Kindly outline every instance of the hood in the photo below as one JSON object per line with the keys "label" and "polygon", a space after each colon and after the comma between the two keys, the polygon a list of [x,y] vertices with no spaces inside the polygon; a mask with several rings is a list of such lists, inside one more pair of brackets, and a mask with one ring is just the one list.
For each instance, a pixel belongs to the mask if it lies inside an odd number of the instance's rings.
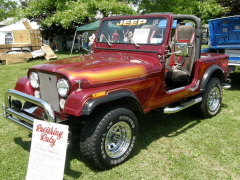
{"label": "hood", "polygon": [[79,56],[68,58],[34,66],[33,69],[37,69],[41,71],[47,71],[56,73],[61,74],[71,79],[81,79],[83,83],[95,84],[102,83],[140,78],[147,76],[148,72],[147,63],[142,60],[131,57],[115,56],[103,55],[99,56],[93,55],[85,55],[83,56]]}

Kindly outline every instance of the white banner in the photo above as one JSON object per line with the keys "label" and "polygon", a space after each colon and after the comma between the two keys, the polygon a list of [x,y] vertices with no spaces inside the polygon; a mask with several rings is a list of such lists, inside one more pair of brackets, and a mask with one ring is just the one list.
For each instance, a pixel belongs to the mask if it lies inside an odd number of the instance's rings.
{"label": "white banner", "polygon": [[66,153],[67,148],[68,130],[68,126],[64,125],[37,120],[34,120],[32,139],[30,155],[29,160],[27,173],[26,180],[61,180],[63,179],[65,163]]}

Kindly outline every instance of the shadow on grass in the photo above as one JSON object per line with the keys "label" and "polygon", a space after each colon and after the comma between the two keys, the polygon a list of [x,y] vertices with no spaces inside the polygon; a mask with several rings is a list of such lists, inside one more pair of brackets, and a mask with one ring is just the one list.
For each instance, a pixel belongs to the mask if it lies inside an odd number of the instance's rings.
{"label": "shadow on grass", "polygon": [[155,111],[151,112],[147,115],[138,117],[139,121],[139,128],[140,126],[139,132],[142,132],[139,134],[138,145],[138,152],[142,149],[146,149],[152,142],[163,137],[172,137],[177,136],[185,132],[189,129],[192,128],[201,122],[202,119],[195,116],[194,116],[192,111],[189,108],[185,110],[174,114],[164,114],[163,112],[159,111]]}
{"label": "shadow on grass", "polygon": [[[148,114],[144,115],[138,115],[139,125],[139,135],[137,147],[134,154],[137,155],[142,149],[146,149],[151,143],[158,139],[165,137],[169,138],[177,136],[184,133],[188,130],[192,128],[200,123],[206,119],[200,117],[197,110],[198,106],[196,105],[174,114],[165,114],[161,111],[156,111],[158,110],[153,111]],[[222,103],[221,108],[219,113],[224,109],[228,108],[227,104]]]}
{"label": "shadow on grass", "polygon": [[32,141],[23,141],[21,137],[16,137],[15,139],[14,137],[14,142],[20,146],[25,150],[29,152],[30,152],[31,142]]}
{"label": "shadow on grass", "polygon": [[64,174],[70,176],[68,177],[72,177],[74,179],[78,179],[82,174],[82,172],[76,171],[72,169],[71,168],[71,161],[77,159],[79,161],[84,161],[83,157],[80,153],[79,147],[74,147],[71,149],[67,150],[66,159],[65,165],[65,169]]}
{"label": "shadow on grass", "polygon": [[[155,110],[145,115],[137,115],[139,123],[139,133],[138,142],[136,147],[131,158],[139,154],[142,149],[146,149],[151,143],[158,139],[165,137],[170,138],[175,137],[183,133],[197,125],[205,120],[196,116],[196,105],[189,108],[174,114],[164,114],[163,112]],[[87,159],[80,153],[79,144],[75,142],[72,149],[68,149],[67,151],[64,174],[75,179],[79,179],[83,172],[76,171],[71,168],[71,162],[76,160],[83,163],[94,172],[103,172],[96,168],[87,162]],[[14,138],[15,143],[22,147],[24,150],[29,151],[31,142],[29,141],[23,141],[21,137]],[[222,104],[222,109],[228,108],[226,104]]]}
{"label": "shadow on grass", "polygon": [[[68,149],[67,152],[66,156],[65,167],[64,174],[68,176],[73,178],[74,179],[78,179],[80,177],[82,173],[71,169],[71,161],[77,159],[78,161],[82,161],[85,162],[84,158],[83,157],[80,153],[79,147],[75,147],[72,149]],[[21,137],[16,137],[15,139],[14,137],[14,142],[21,147],[26,151],[30,152],[31,142],[32,141],[23,141]],[[31,133],[29,136],[31,137]],[[95,171],[97,171],[96,168]]]}
{"label": "shadow on grass", "polygon": [[76,160],[84,163],[84,165],[90,169],[95,172],[100,172],[102,171],[98,169],[93,166],[87,162],[87,159],[81,154],[79,145],[80,144],[76,143],[74,145],[73,143],[73,148],[69,149],[68,148],[66,159],[65,170],[65,174],[69,176],[69,177],[76,178],[76,179],[80,177],[82,173],[71,169],[71,161],[75,161]]}
{"label": "shadow on grass", "polygon": [[231,84],[231,88],[227,89],[227,91],[239,91],[240,89],[240,76],[238,77],[234,77],[230,76],[231,81],[232,80]]}

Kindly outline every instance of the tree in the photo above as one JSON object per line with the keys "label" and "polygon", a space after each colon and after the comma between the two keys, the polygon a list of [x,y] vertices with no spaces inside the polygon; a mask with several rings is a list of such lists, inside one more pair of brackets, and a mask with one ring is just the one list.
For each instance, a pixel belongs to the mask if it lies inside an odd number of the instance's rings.
{"label": "tree", "polygon": [[7,0],[9,1],[4,0],[0,0],[0,21],[1,21],[9,17],[13,17],[15,12],[16,7],[17,9],[17,3],[15,1]]}
{"label": "tree", "polygon": [[218,1],[221,5],[229,10],[226,15],[239,15],[240,13],[240,1],[238,0],[218,0]]}
{"label": "tree", "polygon": [[117,15],[130,14],[134,14],[133,9],[128,5],[126,1],[112,0],[53,0],[29,0],[27,1],[21,1],[22,5],[22,9],[19,9],[19,17],[23,18],[24,17],[37,22],[45,29],[58,29],[58,31],[64,29],[68,29],[72,27],[79,26],[93,21],[100,18],[102,16],[107,16],[117,14]]}
{"label": "tree", "polygon": [[205,23],[206,23],[208,19],[219,17],[226,12],[226,8],[223,8],[220,4],[215,1],[217,0],[207,0],[209,1],[203,0],[144,0],[138,1],[140,0],[134,0],[133,3],[138,5],[138,10],[137,12],[144,14],[144,13],[163,12],[171,12],[175,14],[190,14],[195,15],[201,18],[204,24]]}
{"label": "tree", "polygon": [[195,10],[194,8],[193,14],[201,18],[203,22],[203,23],[207,23],[207,20],[210,19],[221,17],[225,15],[227,13],[228,9],[222,6],[214,0],[208,0],[207,2],[203,0],[198,0],[197,2],[196,0]]}

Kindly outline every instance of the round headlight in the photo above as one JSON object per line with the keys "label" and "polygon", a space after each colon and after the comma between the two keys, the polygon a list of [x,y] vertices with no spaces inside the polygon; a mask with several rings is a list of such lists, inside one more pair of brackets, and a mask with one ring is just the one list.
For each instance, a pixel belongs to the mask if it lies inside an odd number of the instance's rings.
{"label": "round headlight", "polygon": [[39,88],[39,84],[40,86],[39,81],[38,74],[35,72],[31,72],[29,79],[30,77],[30,83],[33,88]]}
{"label": "round headlight", "polygon": [[68,80],[63,79],[59,79],[57,83],[57,87],[59,95],[63,97],[66,97],[68,93],[69,89],[69,85],[67,81]]}

